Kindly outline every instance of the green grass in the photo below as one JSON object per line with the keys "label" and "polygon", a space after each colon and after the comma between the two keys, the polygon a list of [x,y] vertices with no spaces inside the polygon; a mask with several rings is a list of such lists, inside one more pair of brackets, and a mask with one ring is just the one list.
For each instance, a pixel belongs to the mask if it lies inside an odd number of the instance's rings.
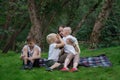
{"label": "green grass", "polygon": [[[81,52],[81,57],[89,56],[93,56],[98,55],[104,53],[108,56],[109,60],[112,62],[113,66],[111,67],[106,68],[104,67],[86,68],[88,67],[79,67],[79,72],[72,73],[70,72],[63,72],[55,70],[56,71],[51,72],[47,72],[44,67],[39,68],[35,68],[32,70],[21,70],[20,68],[22,64],[22,63],[19,59],[20,54],[18,54],[14,52],[10,52],[7,54],[2,54],[0,51],[0,80],[119,80],[120,72],[120,46],[118,47],[113,47],[100,49],[94,50],[88,50],[84,48],[81,48],[82,54]],[[43,53],[42,57],[47,57],[47,53]]]}

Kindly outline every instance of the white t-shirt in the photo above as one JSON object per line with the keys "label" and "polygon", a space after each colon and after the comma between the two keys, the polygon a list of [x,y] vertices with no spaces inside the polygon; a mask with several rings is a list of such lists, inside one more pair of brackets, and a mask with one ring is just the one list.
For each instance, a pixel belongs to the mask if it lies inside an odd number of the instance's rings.
{"label": "white t-shirt", "polygon": [[23,49],[27,48],[28,52],[28,56],[31,57],[33,54],[35,48],[36,50],[36,47],[39,51],[40,54],[41,52],[41,48],[39,46],[35,45],[34,46],[32,50],[29,49],[31,48],[27,45],[25,45],[22,50],[23,53]]}
{"label": "white t-shirt", "polygon": [[74,43],[78,43],[77,39],[71,35],[67,35],[69,36],[63,37],[63,41],[65,42],[64,50],[67,54],[68,53],[76,54],[75,48],[71,45],[67,44],[66,41],[69,37],[70,38],[74,40]]}
{"label": "white t-shirt", "polygon": [[58,61],[60,51],[62,51],[58,48],[56,48],[56,45],[58,44],[54,43],[49,45],[49,49],[48,60],[52,60],[51,59],[55,61]]}
{"label": "white t-shirt", "polygon": [[63,37],[63,41],[64,41],[66,45],[66,41],[68,38],[72,38],[70,39],[74,40],[75,43],[78,43],[77,39],[71,35],[67,35],[69,36]]}
{"label": "white t-shirt", "polygon": [[66,44],[64,47],[64,51],[67,53],[71,53],[75,55],[76,54],[77,54],[74,47],[72,45]]}

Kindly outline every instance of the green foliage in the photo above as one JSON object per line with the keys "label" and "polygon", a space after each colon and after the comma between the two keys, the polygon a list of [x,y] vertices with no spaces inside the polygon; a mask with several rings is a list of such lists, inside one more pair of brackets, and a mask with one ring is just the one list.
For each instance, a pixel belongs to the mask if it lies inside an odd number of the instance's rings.
{"label": "green foliage", "polygon": [[119,13],[120,15],[120,9],[119,8],[120,6],[116,4],[118,4],[119,3],[114,3],[113,6],[113,8],[111,12],[110,16],[106,22],[105,21],[105,26],[102,31],[101,34],[101,38],[100,39],[101,41],[99,47],[103,47],[116,46],[120,45],[120,22],[119,24],[120,20],[118,17],[120,17]]}
{"label": "green foliage", "polygon": [[[10,36],[13,35],[14,32],[20,29],[21,26],[25,26],[26,30],[25,28],[23,32],[27,32],[24,34],[28,34],[28,31],[30,27],[29,28],[30,24],[31,26],[28,12],[27,4],[26,6],[26,0],[15,0],[14,2],[10,1],[6,1],[2,0],[0,2],[1,6],[0,4],[0,12],[3,12],[1,13],[0,13],[1,17],[0,18],[0,35],[5,36],[3,37],[5,38],[0,41],[1,45],[0,44],[0,49],[2,49],[7,42]],[[17,38],[18,38],[16,42],[20,41],[24,41],[26,36],[26,35],[21,34],[21,36],[17,36]],[[5,30],[4,28],[5,24],[7,28]],[[12,45],[11,46],[12,48]]]}
{"label": "green foliage", "polygon": [[[105,0],[35,0],[35,4],[37,12],[38,18],[39,20],[40,18],[42,29],[42,33],[44,33],[44,32],[47,27],[47,31],[44,34],[42,42],[43,46],[41,46],[43,50],[47,50],[48,45],[46,41],[46,35],[47,35],[52,32],[53,32],[57,33],[58,29],[58,26],[62,25],[66,25],[72,27],[72,29],[74,29],[85,15],[88,13],[89,9],[93,7],[93,5],[97,3],[99,1],[100,3],[100,4],[96,10],[91,14],[89,15],[87,19],[83,24],[79,30],[79,31],[76,36],[77,37],[79,41],[89,41],[90,36],[96,19],[97,18],[100,11]],[[2,0],[0,0],[0,23],[0,35],[5,35],[5,40],[1,40],[0,43],[0,50],[4,46],[7,41],[7,39],[15,32],[13,31],[19,30],[19,28],[25,24],[25,29],[17,36],[15,46],[17,43],[21,43],[22,44],[25,40],[28,34],[31,27],[31,23],[28,10],[28,5],[27,0],[15,0],[14,2]],[[114,0],[113,3],[113,7],[110,16],[105,23],[104,27],[106,28],[102,29],[100,40],[100,43],[97,45],[100,47],[104,47],[115,46],[120,45],[120,22],[119,16],[120,18],[120,0]],[[8,24],[8,29],[4,30],[3,28],[6,23],[7,19],[7,16],[10,16],[10,21]],[[115,33],[115,34],[113,33],[114,31]],[[17,49],[19,49],[18,47]]]}
{"label": "green foliage", "polygon": [[21,41],[23,42],[17,42],[16,45],[16,52],[21,52],[22,49],[26,43],[27,42]]}

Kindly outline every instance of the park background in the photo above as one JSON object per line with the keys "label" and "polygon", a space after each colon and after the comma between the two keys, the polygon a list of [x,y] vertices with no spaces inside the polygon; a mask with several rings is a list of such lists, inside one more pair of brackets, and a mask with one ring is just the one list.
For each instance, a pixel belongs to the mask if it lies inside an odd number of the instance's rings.
{"label": "park background", "polygon": [[[0,80],[7,80],[5,79],[13,80],[22,80],[20,79],[29,80],[34,80],[32,79],[41,80],[96,80],[118,80],[120,75],[119,67],[120,63],[120,25],[120,0],[0,0],[0,69]],[[74,73],[63,73],[59,71],[51,72],[53,73],[46,72],[44,68],[42,66],[42,68],[25,71],[20,70],[21,65],[21,61],[19,59],[22,47],[26,44],[26,40],[25,42],[27,36],[32,35],[35,39],[42,50],[42,56],[43,58],[47,58],[48,52],[48,45],[46,41],[46,36],[50,33],[57,33],[58,31],[58,27],[62,25],[69,26],[73,29],[72,35],[76,37],[78,39],[81,50],[81,57],[92,56],[96,56],[100,54],[106,54],[112,63],[113,65],[112,67],[104,68],[103,67],[91,68],[80,67],[79,70],[81,71]]]}

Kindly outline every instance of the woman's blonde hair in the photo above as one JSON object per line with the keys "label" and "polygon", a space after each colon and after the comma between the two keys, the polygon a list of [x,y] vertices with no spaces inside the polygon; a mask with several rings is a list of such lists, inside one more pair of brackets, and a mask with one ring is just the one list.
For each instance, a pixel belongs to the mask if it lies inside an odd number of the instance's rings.
{"label": "woman's blonde hair", "polygon": [[55,36],[56,38],[56,34],[54,33],[49,33],[51,34],[47,35],[46,39],[49,44],[53,43],[54,41]]}

